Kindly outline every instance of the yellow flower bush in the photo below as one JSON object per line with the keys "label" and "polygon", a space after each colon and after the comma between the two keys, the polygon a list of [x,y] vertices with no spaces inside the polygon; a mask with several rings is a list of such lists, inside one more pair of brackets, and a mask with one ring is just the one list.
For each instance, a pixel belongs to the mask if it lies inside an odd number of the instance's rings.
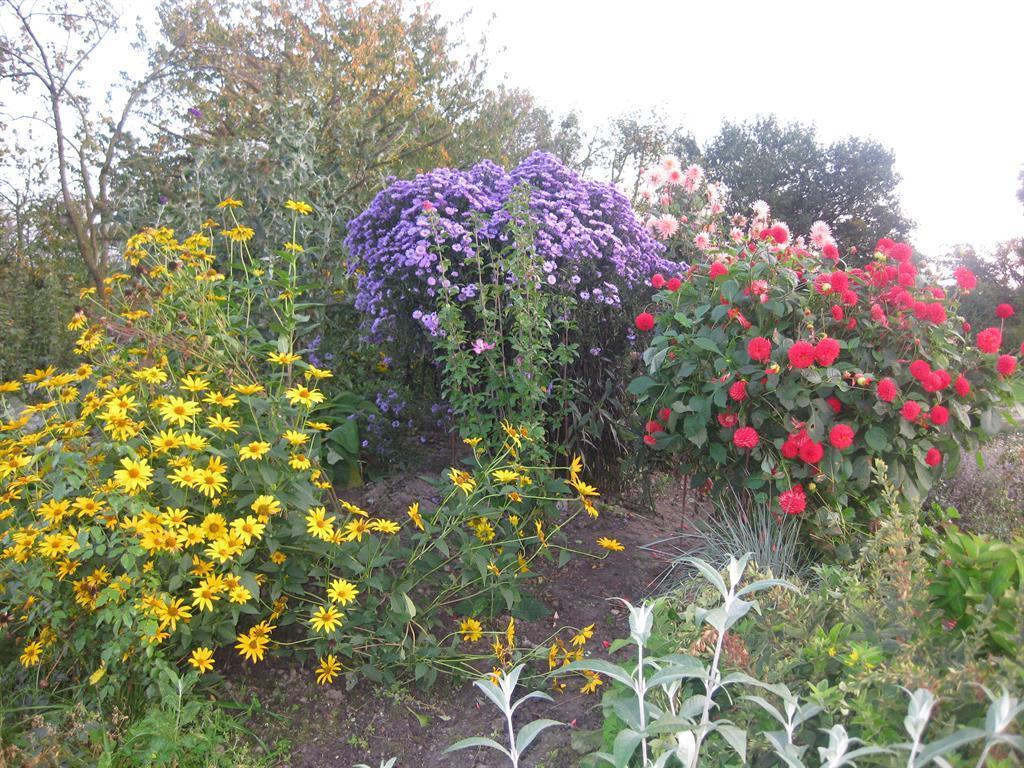
{"label": "yellow flower bush", "polygon": [[[40,676],[83,681],[100,668],[94,683],[112,688],[148,674],[164,659],[206,674],[229,654],[257,664],[284,647],[309,650],[320,660],[317,681],[331,683],[343,669],[379,679],[403,663],[428,680],[447,665],[460,636],[440,614],[485,615],[512,609],[535,559],[560,554],[559,533],[578,513],[596,514],[595,489],[583,482],[579,460],[564,468],[520,465],[520,447],[536,437],[512,424],[504,424],[503,448],[489,457],[473,446],[473,462],[438,480],[443,501],[435,510],[419,506],[377,514],[337,500],[317,461],[325,424],[314,420],[329,373],[305,362],[301,345],[310,311],[296,276],[301,247],[258,258],[247,249],[250,229],[234,218],[240,201],[226,200],[221,208],[223,228],[208,219],[202,231],[179,241],[169,229],[149,229],[128,240],[125,272],[110,276],[104,297],[84,290],[85,308],[71,319],[83,361],[74,371],[39,370],[17,382],[0,383],[0,393],[15,392],[29,405],[0,426],[0,613],[10,617],[6,632],[19,643],[20,664]],[[305,204],[289,202],[296,221],[310,213]],[[462,634],[481,625],[469,618]]]}

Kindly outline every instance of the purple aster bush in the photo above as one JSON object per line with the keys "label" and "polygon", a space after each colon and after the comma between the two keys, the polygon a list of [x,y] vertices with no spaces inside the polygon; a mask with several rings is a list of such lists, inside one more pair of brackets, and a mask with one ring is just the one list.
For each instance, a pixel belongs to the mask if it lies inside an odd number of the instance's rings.
{"label": "purple aster bush", "polygon": [[[352,257],[351,268],[359,273],[356,307],[365,315],[365,332],[370,340],[378,342],[399,337],[408,343],[409,321],[414,321],[426,332],[436,332],[435,315],[440,266],[435,237],[444,237],[446,255],[451,264],[450,279],[460,281],[462,260],[486,245],[490,251],[505,242],[506,204],[515,187],[528,183],[531,190],[529,208],[538,227],[535,249],[544,260],[551,291],[572,292],[580,302],[617,308],[623,303],[622,293],[645,282],[652,273],[678,270],[678,265],[662,259],[663,246],[652,237],[637,218],[627,198],[610,185],[582,179],[549,153],[537,152],[509,172],[487,160],[468,170],[438,169],[409,180],[393,180],[349,226],[346,244]],[[459,290],[471,291],[475,280],[467,278]]]}

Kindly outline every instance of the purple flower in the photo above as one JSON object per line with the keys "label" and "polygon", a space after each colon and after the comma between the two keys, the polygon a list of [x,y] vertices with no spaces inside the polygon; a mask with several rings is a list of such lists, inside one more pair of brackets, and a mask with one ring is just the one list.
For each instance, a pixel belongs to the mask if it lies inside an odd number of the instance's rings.
{"label": "purple flower", "polygon": [[486,342],[483,339],[479,338],[473,342],[472,349],[478,356],[488,350],[494,349],[495,344]]}

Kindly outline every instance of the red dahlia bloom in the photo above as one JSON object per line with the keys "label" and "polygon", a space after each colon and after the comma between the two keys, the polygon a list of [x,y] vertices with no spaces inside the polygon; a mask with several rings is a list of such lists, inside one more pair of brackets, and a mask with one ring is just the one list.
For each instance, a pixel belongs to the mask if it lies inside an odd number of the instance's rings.
{"label": "red dahlia bloom", "polygon": [[822,366],[828,366],[835,362],[840,352],[840,344],[835,339],[829,338],[825,338],[818,342],[814,349],[814,358],[817,363]]}
{"label": "red dahlia bloom", "polygon": [[790,363],[794,368],[801,369],[810,367],[813,363],[815,359],[815,347],[809,343],[804,341],[797,341],[788,349],[788,358]]}
{"label": "red dahlia bloom", "polygon": [[672,413],[671,408],[665,407],[659,410],[658,415],[659,419],[663,422],[667,422]]}
{"label": "red dahlia bloom", "polygon": [[830,407],[834,414],[839,414],[842,410],[842,403],[836,396],[831,396],[826,398],[826,402]]}
{"label": "red dahlia bloom", "polygon": [[832,243],[826,243],[822,249],[822,255],[826,258],[834,260],[838,260],[840,255],[836,244]]}
{"label": "red dahlia bloom", "polygon": [[806,497],[802,485],[796,485],[789,490],[784,492],[779,495],[779,504],[784,513],[788,515],[796,515],[802,513],[806,508]]}
{"label": "red dahlia bloom", "polygon": [[772,348],[771,342],[766,337],[756,337],[748,341],[747,348],[747,353],[751,360],[762,362],[766,362],[770,359]]}
{"label": "red dahlia bloom", "polygon": [[645,427],[647,432],[652,434],[664,431],[663,425],[659,422],[655,420],[651,420],[646,423]]}
{"label": "red dahlia bloom", "polygon": [[925,458],[925,463],[929,466],[933,467],[941,463],[942,459],[942,454],[938,449],[933,447],[934,448],[929,449]]}
{"label": "red dahlia bloom", "polygon": [[1014,315],[1014,310],[1012,306],[1005,303],[997,305],[995,313],[997,317],[1001,319],[1008,319]]}
{"label": "red dahlia bloom", "polygon": [[743,427],[736,430],[733,436],[733,442],[738,448],[751,450],[757,446],[759,442],[759,436],[756,430],[751,427]]}
{"label": "red dahlia bloom", "polygon": [[709,274],[712,279],[728,274],[727,268],[719,262],[713,262],[710,267]]}
{"label": "red dahlia bloom", "polygon": [[831,312],[832,316],[835,321],[842,321],[845,317],[845,315],[843,307],[839,305],[833,305],[831,308]]}
{"label": "red dahlia bloom", "polygon": [[747,396],[747,382],[740,380],[731,385],[728,392],[730,398],[736,401],[743,401]]}
{"label": "red dahlia bloom", "polygon": [[948,409],[940,405],[935,405],[930,410],[928,416],[930,421],[937,426],[941,426],[947,423],[949,418],[949,413]]}
{"label": "red dahlia bloom", "polygon": [[926,379],[931,373],[931,367],[926,361],[919,359],[912,361],[909,367],[909,371],[913,377],[920,382]]}
{"label": "red dahlia bloom", "polygon": [[1011,375],[1015,372],[1017,365],[1017,359],[1013,356],[1006,354],[1000,356],[997,361],[996,368],[1001,377],[1007,377]]}
{"label": "red dahlia bloom", "polygon": [[965,267],[958,267],[953,273],[957,283],[960,288],[965,291],[972,291],[976,286],[976,278],[972,271]]}
{"label": "red dahlia bloom", "polygon": [[855,432],[850,426],[843,424],[839,424],[830,429],[829,439],[832,446],[840,450],[844,450],[852,445]]}
{"label": "red dahlia bloom", "polygon": [[646,332],[652,330],[655,324],[655,320],[652,314],[644,312],[637,315],[635,319],[635,326],[641,331]]}
{"label": "red dahlia bloom", "polygon": [[878,398],[883,402],[892,403],[898,393],[896,382],[891,378],[884,378],[878,382],[876,390]]}
{"label": "red dahlia bloom", "polygon": [[903,418],[909,421],[913,421],[917,419],[921,412],[921,406],[915,401],[907,401],[902,408],[900,412]]}
{"label": "red dahlia bloom", "polygon": [[738,422],[738,415],[727,412],[726,413],[718,414],[717,419],[720,425],[724,428],[731,428],[736,426]]}
{"label": "red dahlia bloom", "polygon": [[647,445],[652,446],[656,444],[657,440],[654,436],[650,434],[646,434],[643,438],[644,443]]}
{"label": "red dahlia bloom", "polygon": [[776,244],[783,245],[788,241],[790,234],[787,228],[779,225],[775,225],[768,230],[768,234]]}
{"label": "red dahlia bloom", "polygon": [[817,464],[822,458],[824,454],[824,449],[821,443],[808,439],[799,447],[799,455],[802,461],[808,464]]}
{"label": "red dahlia bloom", "polygon": [[666,282],[665,286],[669,291],[674,292],[678,290],[681,286],[681,282],[679,278],[673,277]]}
{"label": "red dahlia bloom", "polygon": [[663,275],[659,273],[657,273],[652,276],[651,281],[651,285],[656,289],[661,289],[665,284],[665,279]]}
{"label": "red dahlia bloom", "polygon": [[1003,337],[999,328],[991,327],[980,332],[977,336],[977,346],[980,351],[987,354],[997,354]]}
{"label": "red dahlia bloom", "polygon": [[954,383],[954,387],[956,394],[962,397],[966,397],[970,394],[971,390],[970,382],[962,375],[959,375]]}

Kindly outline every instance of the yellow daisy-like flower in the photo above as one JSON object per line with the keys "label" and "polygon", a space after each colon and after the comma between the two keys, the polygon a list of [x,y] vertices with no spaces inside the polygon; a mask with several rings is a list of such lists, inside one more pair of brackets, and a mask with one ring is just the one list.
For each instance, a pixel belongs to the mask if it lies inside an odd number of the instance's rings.
{"label": "yellow daisy-like flower", "polygon": [[358,595],[359,591],[354,584],[344,579],[333,579],[327,592],[328,598],[333,602],[338,604],[344,606],[354,601]]}
{"label": "yellow daisy-like flower", "polygon": [[591,497],[600,495],[595,487],[589,485],[581,480],[577,477],[570,478],[569,484],[578,492],[581,498]]}
{"label": "yellow daisy-like flower", "polygon": [[602,537],[597,539],[597,544],[603,548],[612,551],[622,551],[626,548],[617,540],[612,538]]}
{"label": "yellow daisy-like flower", "polygon": [[453,484],[460,488],[467,496],[476,488],[476,480],[467,472],[453,468],[451,468],[448,475]]}
{"label": "yellow daisy-like flower", "polygon": [[482,630],[482,624],[477,620],[473,618],[468,618],[461,621],[459,629],[459,632],[463,640],[469,642],[475,642],[481,639],[483,635]]}
{"label": "yellow daisy-like flower", "polygon": [[307,524],[307,532],[314,537],[328,542],[334,534],[334,516],[328,516],[324,507],[311,508],[305,519]]}
{"label": "yellow daisy-like flower", "polygon": [[183,433],[181,437],[183,447],[191,451],[197,452],[205,450],[209,442],[207,438],[193,433]]}
{"label": "yellow daisy-like flower", "polygon": [[495,481],[502,484],[508,484],[515,483],[519,478],[519,473],[511,470],[499,469],[491,473]]}
{"label": "yellow daisy-like flower", "polygon": [[171,429],[161,431],[150,439],[150,443],[155,452],[161,453],[177,449],[183,445],[183,440],[175,431]]}
{"label": "yellow daisy-like flower", "polygon": [[235,535],[247,546],[261,537],[265,528],[265,524],[261,523],[255,516],[247,516],[246,517],[238,518],[231,522],[231,528]]}
{"label": "yellow daisy-like flower", "polygon": [[476,448],[478,444],[482,441],[482,437],[472,437],[470,438],[464,438],[463,441],[466,444],[474,448]]}
{"label": "yellow daisy-like flower", "polygon": [[269,644],[269,638],[264,635],[251,632],[246,634],[241,634],[237,636],[237,643],[235,647],[243,658],[255,663],[263,660],[266,651]]}
{"label": "yellow daisy-like flower", "polygon": [[198,647],[191,652],[188,663],[196,669],[201,675],[213,669],[214,664],[213,659],[213,653],[211,649],[207,647]]}
{"label": "yellow daisy-like flower", "polygon": [[572,644],[575,646],[581,646],[585,645],[587,641],[593,637],[595,624],[591,624],[579,631],[572,639]]}
{"label": "yellow daisy-like flower", "polygon": [[314,210],[310,204],[304,202],[292,200],[287,200],[284,204],[285,208],[304,216],[309,214]]}
{"label": "yellow daisy-like flower", "polygon": [[115,471],[114,480],[118,486],[130,495],[146,489],[152,482],[153,470],[145,459],[133,460],[125,456],[121,461],[122,468]]}
{"label": "yellow daisy-like flower", "polygon": [[332,683],[342,668],[340,663],[332,653],[324,658],[319,660],[319,665],[317,669],[316,676],[317,683],[321,685]]}
{"label": "yellow daisy-like flower", "polygon": [[260,441],[254,441],[239,449],[239,455],[240,461],[253,460],[258,460],[270,451],[271,447],[269,443]]}
{"label": "yellow daisy-like flower", "polygon": [[315,631],[329,634],[342,624],[343,615],[333,606],[322,606],[314,613],[309,622]]}
{"label": "yellow daisy-like flower", "polygon": [[169,396],[160,405],[159,412],[163,420],[179,427],[183,427],[194,420],[195,416],[201,412],[201,408],[198,403],[175,396]]}
{"label": "yellow daisy-like flower", "polygon": [[163,603],[161,603],[157,610],[157,618],[161,624],[161,629],[169,628],[171,632],[175,631],[179,621],[186,623],[191,619],[191,608],[185,605],[182,599],[176,598]]}
{"label": "yellow daisy-like flower", "polygon": [[298,361],[302,358],[294,353],[286,352],[284,353],[274,352],[269,354],[267,360],[270,362],[281,365],[288,365]]}
{"label": "yellow daisy-like flower", "polygon": [[233,198],[229,197],[217,203],[216,208],[221,209],[235,207],[242,207],[244,202]]}
{"label": "yellow daisy-like flower", "polygon": [[20,663],[26,668],[34,666],[38,664],[41,658],[41,652],[44,644],[38,640],[25,646],[22,653],[19,658]]}
{"label": "yellow daisy-like flower", "polygon": [[289,402],[295,406],[312,407],[312,405],[324,402],[325,396],[318,390],[305,387],[300,385],[289,389],[285,391],[285,395]]}
{"label": "yellow daisy-like flower", "polygon": [[261,495],[256,498],[249,507],[257,516],[261,521],[268,519],[281,511],[281,502],[272,496],[266,495]]}
{"label": "yellow daisy-like flower", "polygon": [[228,433],[236,433],[241,423],[229,417],[219,414],[213,414],[208,421],[208,426],[212,429]]}
{"label": "yellow daisy-like flower", "polygon": [[580,692],[586,694],[591,694],[596,692],[599,686],[603,685],[603,679],[596,673],[587,670],[583,673],[587,678],[587,682],[581,687]]}
{"label": "yellow daisy-like flower", "polygon": [[222,474],[208,469],[199,471],[199,479],[195,486],[198,491],[207,497],[212,498],[222,492],[226,487],[226,477]]}
{"label": "yellow daisy-like flower", "polygon": [[310,437],[308,434],[294,430],[287,430],[282,436],[284,440],[293,446],[298,446],[303,445],[309,441]]}
{"label": "yellow daisy-like flower", "polygon": [[396,534],[400,531],[400,526],[393,521],[381,518],[376,518],[367,523],[370,530],[391,535]]}
{"label": "yellow daisy-like flower", "polygon": [[228,394],[218,391],[211,391],[203,398],[203,402],[219,407],[228,408],[235,406],[238,402],[238,398],[232,394]]}
{"label": "yellow daisy-like flower", "polygon": [[292,453],[289,459],[289,466],[296,470],[302,471],[310,469],[312,462],[307,455],[296,453]]}
{"label": "yellow daisy-like flower", "polygon": [[343,537],[345,541],[356,541],[361,542],[362,538],[370,529],[370,525],[368,521],[364,519],[358,518],[349,521],[344,527],[344,533]]}
{"label": "yellow daisy-like flower", "polygon": [[264,386],[260,384],[246,384],[244,385],[233,385],[232,389],[240,395],[247,396],[258,394],[264,391]]}
{"label": "yellow daisy-like flower", "polygon": [[231,229],[222,230],[220,234],[235,242],[246,242],[252,238],[255,233],[253,229],[244,225],[238,225]]}
{"label": "yellow daisy-like flower", "polygon": [[179,383],[179,388],[185,391],[195,393],[199,393],[207,390],[210,386],[209,382],[201,377],[190,375],[185,375]]}
{"label": "yellow daisy-like flower", "polygon": [[410,505],[407,511],[408,516],[416,527],[421,531],[425,531],[423,521],[419,509],[419,502],[417,501]]}

